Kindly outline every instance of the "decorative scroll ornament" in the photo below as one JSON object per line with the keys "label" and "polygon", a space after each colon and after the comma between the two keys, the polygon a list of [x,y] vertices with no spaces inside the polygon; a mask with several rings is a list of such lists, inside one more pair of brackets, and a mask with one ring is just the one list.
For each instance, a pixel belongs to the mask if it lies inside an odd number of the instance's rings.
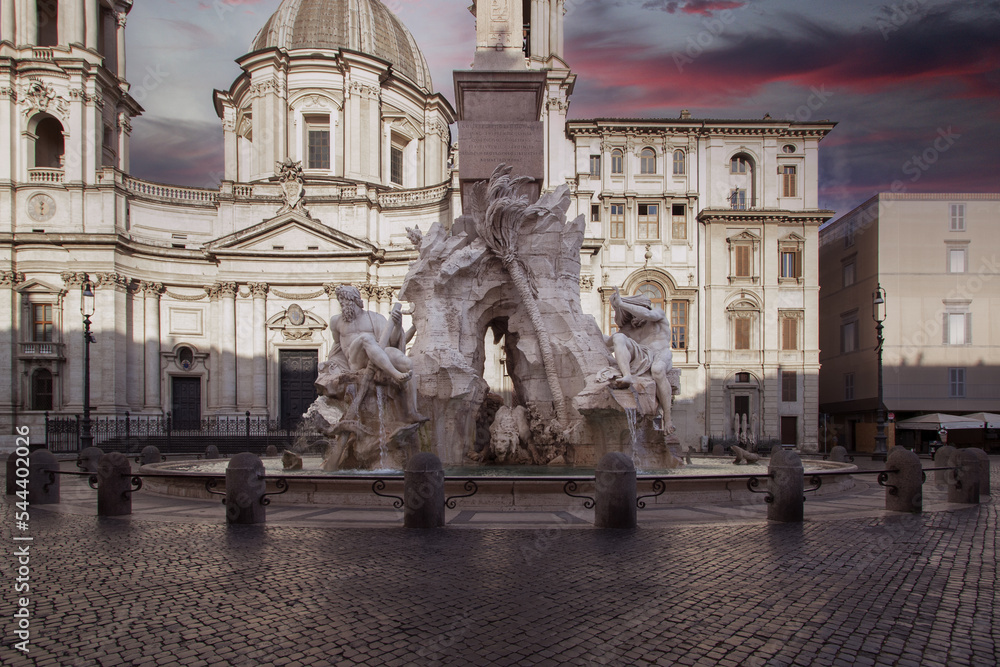
{"label": "decorative scroll ornament", "polygon": [[37,81],[32,81],[26,88],[21,96],[22,103],[25,105],[24,114],[28,116],[35,112],[45,112],[52,113],[65,120],[68,116],[69,103],[57,94],[53,86]]}

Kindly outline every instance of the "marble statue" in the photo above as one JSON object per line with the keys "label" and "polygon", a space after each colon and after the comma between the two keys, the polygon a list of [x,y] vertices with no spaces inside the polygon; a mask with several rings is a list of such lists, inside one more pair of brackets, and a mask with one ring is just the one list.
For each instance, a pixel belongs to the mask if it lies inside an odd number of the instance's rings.
{"label": "marble statue", "polygon": [[406,344],[412,339],[416,329],[402,330],[402,304],[394,305],[389,319],[379,313],[365,309],[359,290],[351,285],[340,285],[334,289],[342,311],[330,319],[330,327],[333,344],[328,360],[320,364],[316,385],[319,396],[305,416],[315,429],[330,439],[323,466],[325,470],[401,467],[410,454],[417,450],[416,431],[426,419],[418,410],[417,382],[413,375],[412,363],[405,353]]}
{"label": "marble statue", "polygon": [[622,297],[616,287],[610,301],[615,311],[615,322],[619,331],[606,338],[607,345],[611,348],[622,376],[612,382],[618,388],[626,388],[633,385],[635,377],[649,372],[655,383],[657,402],[663,416],[663,430],[668,435],[675,431],[671,416],[671,409],[673,389],[669,374],[672,369],[671,327],[666,315],[662,309],[653,308],[650,299],[644,295]]}
{"label": "marble statue", "polygon": [[738,446],[734,445],[730,447],[735,457],[733,464],[747,463],[745,464],[756,464],[760,459],[759,455],[748,451]]}

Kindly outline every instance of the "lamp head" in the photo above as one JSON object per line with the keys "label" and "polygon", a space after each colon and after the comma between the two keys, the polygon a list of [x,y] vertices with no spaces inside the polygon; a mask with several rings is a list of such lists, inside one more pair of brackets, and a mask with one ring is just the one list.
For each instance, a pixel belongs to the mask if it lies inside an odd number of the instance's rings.
{"label": "lamp head", "polygon": [[95,311],[95,297],[92,284],[89,280],[83,283],[82,291],[81,312],[87,318],[91,317]]}

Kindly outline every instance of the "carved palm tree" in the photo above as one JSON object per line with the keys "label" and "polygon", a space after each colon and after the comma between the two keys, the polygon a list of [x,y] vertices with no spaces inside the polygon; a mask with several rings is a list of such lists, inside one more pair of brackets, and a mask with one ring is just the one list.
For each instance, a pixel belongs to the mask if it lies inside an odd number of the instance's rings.
{"label": "carved palm tree", "polygon": [[[537,287],[531,270],[519,256],[517,244],[522,224],[531,217],[547,211],[544,206],[531,205],[528,196],[517,194],[519,188],[534,179],[524,177],[512,178],[510,174],[512,167],[501,164],[496,169],[488,182],[477,183],[474,189],[472,212],[478,234],[494,257],[498,258],[509,275],[526,308],[537,338],[547,381],[557,417],[564,430],[569,427],[569,420],[565,400],[555,367],[555,361],[549,336],[538,307],[537,298]],[[481,273],[489,263],[485,262],[480,267]]]}

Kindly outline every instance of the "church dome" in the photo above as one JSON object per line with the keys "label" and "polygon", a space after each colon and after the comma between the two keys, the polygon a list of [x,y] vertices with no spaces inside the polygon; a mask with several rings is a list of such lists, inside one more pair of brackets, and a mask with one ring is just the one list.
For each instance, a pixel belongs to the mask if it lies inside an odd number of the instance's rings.
{"label": "church dome", "polygon": [[428,66],[411,33],[379,0],[284,0],[255,38],[251,52],[274,47],[289,50],[313,48],[320,49],[348,49],[376,57],[391,63],[395,72],[406,77],[418,86],[429,91],[433,89]]}

